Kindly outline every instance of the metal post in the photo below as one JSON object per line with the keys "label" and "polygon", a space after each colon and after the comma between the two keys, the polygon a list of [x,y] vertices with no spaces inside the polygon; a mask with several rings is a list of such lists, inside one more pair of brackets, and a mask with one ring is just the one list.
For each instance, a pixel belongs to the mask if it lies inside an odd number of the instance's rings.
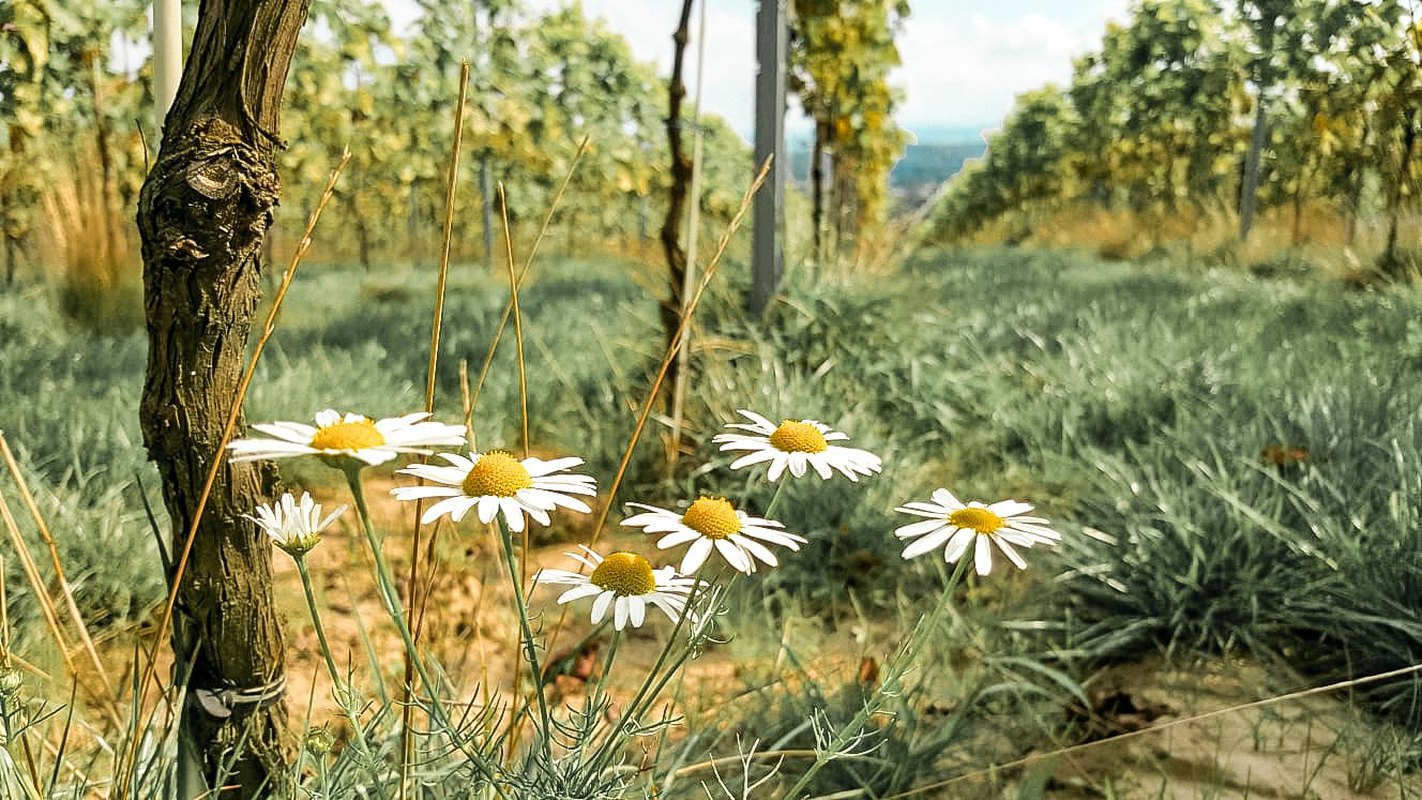
{"label": "metal post", "polygon": [[766,183],[754,199],[754,224],[752,280],[749,308],[754,315],[764,312],[774,294],[779,290],[783,272],[783,249],[782,244],[784,179],[788,162],[784,155],[785,76],[788,35],[786,0],[761,0],[757,18],[757,60],[755,159],[757,166],[773,155],[774,164]]}
{"label": "metal post", "polygon": [[152,7],[153,15],[153,48],[154,70],[153,87],[155,102],[155,134],[161,140],[164,121],[177,93],[181,77],[183,63],[182,48],[182,11],[181,0],[154,0]]}

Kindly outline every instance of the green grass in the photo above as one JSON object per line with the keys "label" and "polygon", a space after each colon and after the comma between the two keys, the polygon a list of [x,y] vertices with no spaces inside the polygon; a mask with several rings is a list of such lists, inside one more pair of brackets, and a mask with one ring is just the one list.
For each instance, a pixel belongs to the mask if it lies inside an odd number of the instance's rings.
{"label": "green grass", "polygon": [[[742,406],[775,416],[820,418],[884,457],[885,473],[852,492],[841,483],[795,483],[781,500],[815,551],[755,580],[755,605],[843,622],[910,616],[939,580],[931,564],[901,564],[892,507],[944,485],[966,498],[1016,497],[1037,503],[1068,535],[1059,552],[1031,554],[1033,583],[982,612],[993,621],[992,641],[953,645],[1037,656],[1080,676],[1093,665],[1166,650],[1182,654],[1245,652],[1281,660],[1313,682],[1406,666],[1422,658],[1422,432],[1416,419],[1422,384],[1422,297],[1404,286],[1359,293],[1333,283],[1261,278],[1230,271],[1175,271],[1020,251],[922,252],[899,275],[841,283],[797,276],[765,327],[744,318],[733,289],[744,279],[734,266],[704,313],[690,418],[695,453],[674,476],[662,475],[658,423],[645,439],[623,498],[670,503],[700,491],[750,494],[755,509],[770,501],[766,486],[709,484],[708,474],[729,462],[708,440]],[[140,331],[100,337],[64,321],[45,294],[31,288],[0,298],[0,417],[47,509],[85,611],[112,624],[135,617],[159,596],[161,579],[135,476],[158,498],[134,418],[145,355]],[[533,439],[540,449],[582,454],[605,486],[615,468],[660,349],[654,302],[622,263],[594,261],[544,265],[523,295]],[[421,406],[434,275],[410,272],[372,279],[348,268],[312,268],[298,279],[248,402],[248,419],[304,419],[327,405],[383,416]],[[440,407],[449,420],[458,417],[458,363],[477,373],[504,301],[503,284],[471,267],[459,267],[451,283],[441,350]],[[516,444],[517,392],[511,339],[496,362],[475,419],[480,449]],[[1359,691],[1368,708],[1414,726],[1422,720],[1422,682],[1405,679]],[[916,775],[895,769],[848,770],[822,772],[817,789],[871,784],[884,791],[910,786]],[[934,765],[936,724],[917,724],[907,713],[888,750]],[[803,696],[764,711],[768,737],[804,745]],[[1051,677],[1010,664],[983,685],[1052,686]],[[1260,460],[1268,445],[1308,448],[1303,464],[1281,470]],[[12,617],[31,624],[36,612],[12,592]],[[308,482],[330,477],[284,467],[287,477]],[[853,711],[852,691],[825,702]]]}

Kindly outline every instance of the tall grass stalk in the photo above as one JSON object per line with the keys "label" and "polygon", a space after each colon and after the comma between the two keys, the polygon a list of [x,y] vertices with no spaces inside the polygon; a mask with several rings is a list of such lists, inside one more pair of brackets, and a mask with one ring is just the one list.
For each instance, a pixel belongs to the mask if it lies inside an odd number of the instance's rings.
{"label": "tall grass stalk", "polygon": [[67,640],[58,621],[57,611],[25,541],[2,493],[0,493],[0,518],[4,523],[6,530],[30,585],[32,591],[39,604],[55,646],[64,663],[67,673],[77,678],[83,673],[77,669],[72,657]]}
{"label": "tall grass stalk", "polygon": [[[442,232],[442,244],[432,319],[425,393],[425,412],[433,415],[435,408],[435,390],[439,348],[447,288],[455,215],[459,168],[462,151],[464,122],[471,65],[466,59],[460,65],[458,97],[454,115],[454,133],[447,179],[445,210]],[[423,604],[419,579],[423,502],[415,503],[407,585],[409,603],[407,624],[412,630],[417,643],[422,627],[419,614]],[[407,797],[408,765],[413,756],[413,741],[409,735],[414,709],[407,695],[402,714],[401,798]],[[412,653],[406,653],[404,668],[404,681],[407,694],[414,685]]]}
{"label": "tall grass stalk", "polygon": [[48,548],[52,566],[71,621],[104,691],[102,696],[110,700],[105,706],[110,718],[116,729],[122,727],[116,707],[117,697],[114,685],[98,654],[86,624],[76,602],[53,536],[40,511],[16,460],[3,431],[0,431],[0,453],[38,532]]}

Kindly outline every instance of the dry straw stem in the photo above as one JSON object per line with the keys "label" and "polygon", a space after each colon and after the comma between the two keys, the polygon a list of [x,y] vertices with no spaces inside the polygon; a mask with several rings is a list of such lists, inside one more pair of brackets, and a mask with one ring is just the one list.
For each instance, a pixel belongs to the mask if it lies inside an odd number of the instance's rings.
{"label": "dry straw stem", "polygon": [[[537,236],[526,260],[517,277],[517,285],[521,285],[525,279],[542,244],[556,212],[561,205],[562,199],[575,172],[589,145],[590,138],[584,137],[570,164],[569,169],[565,176],[546,213]],[[469,404],[472,419],[472,409],[476,407],[501,339],[513,310],[513,300],[512,295],[504,309],[484,361]]]}
{"label": "dry straw stem", "polygon": [[[473,414],[502,336],[513,310],[514,298],[513,294],[525,279],[544,240],[574,174],[589,145],[589,137],[584,137],[570,164],[567,172],[549,206],[531,250],[517,277],[512,283],[510,300],[506,304],[481,368],[480,375],[471,394],[468,387],[467,364],[461,365],[461,395],[466,429],[471,450],[477,451]],[[415,630],[419,631],[425,611],[427,592],[421,595]],[[426,550],[427,559],[432,557],[434,542],[433,537]],[[510,235],[505,213],[505,232],[507,241]],[[508,247],[510,265],[513,264],[511,243]]]}
{"label": "dry straw stem", "polygon": [[105,696],[116,702],[114,686],[99,656],[76,602],[61,561],[55,541],[22,474],[4,433],[0,430],[0,454],[20,492],[21,498],[32,518],[41,537],[48,547],[52,565],[69,613],[82,643],[105,690]]}
{"label": "dry straw stem", "polygon": [[[509,304],[514,322],[517,366],[519,389],[522,453],[525,460],[529,455],[529,430],[525,356],[521,314],[518,301],[519,293],[519,281],[515,273],[512,235],[508,217],[505,185],[500,181],[497,186],[506,250],[506,263],[510,287],[510,297]],[[514,588],[516,598],[522,598],[527,582],[529,535],[529,526],[525,524],[521,545],[520,559],[521,567],[516,575],[511,571],[510,578],[519,582]],[[521,695],[522,673],[520,666],[523,641],[523,626],[516,628],[512,643],[513,647],[513,690],[515,698]],[[521,728],[521,716],[513,715],[510,720],[510,741],[509,752],[511,756],[516,750]],[[532,690],[538,694],[541,702],[541,686],[535,685]],[[509,552],[508,559],[514,557]]]}
{"label": "dry straw stem", "polygon": [[[425,413],[434,413],[438,354],[450,261],[464,123],[471,64],[466,60],[461,62],[458,99],[454,119],[454,135],[448,172],[445,211],[442,233],[442,246],[434,304],[425,393]],[[422,499],[415,502],[407,593],[410,600],[407,611],[407,626],[411,628],[413,641],[418,642],[422,626],[421,601],[419,597],[419,564],[422,527],[421,521],[424,503]],[[409,735],[414,706],[410,701],[415,685],[413,654],[407,652],[404,657],[404,698],[401,734],[402,747],[400,796],[407,797],[408,767],[413,755],[413,740]]]}
{"label": "dry straw stem", "polygon": [[[669,343],[652,384],[642,403],[636,425],[621,459],[613,481],[607,492],[607,498],[592,529],[587,547],[594,548],[608,518],[638,442],[649,419],[655,399],[660,392],[670,366],[675,359],[701,299],[717,271],[729,242],[742,223],[754,197],[766,180],[774,158],[773,154],[767,157],[745,193],[735,214],[720,238],[715,251],[694,293],[684,307],[677,330]],[[545,648],[551,653],[567,618],[570,606],[565,604]]]}
{"label": "dry straw stem", "polygon": [[0,553],[0,666],[9,667],[16,664],[21,668],[47,682],[53,680],[49,674],[22,658],[11,650],[11,629],[8,614],[8,591],[6,579],[6,564],[4,556]]}
{"label": "dry straw stem", "polygon": [[[275,329],[275,323],[302,259],[310,249],[315,228],[333,195],[339,177],[352,157],[347,147],[332,172],[316,207],[310,217],[303,235],[285,271],[248,364],[241,378],[207,475],[178,559],[159,625],[154,635],[155,642],[161,642],[166,636],[173,617],[177,596],[208,501],[225,458],[227,446],[231,440],[257,365]],[[136,707],[141,715],[149,686],[156,677],[158,647],[154,647],[139,683]],[[129,771],[135,766],[141,737],[136,733],[131,743],[128,758]],[[134,732],[145,730],[146,725],[139,725]]]}
{"label": "dry straw stem", "polygon": [[68,673],[77,677],[81,674],[76,668],[70,653],[70,649],[59,624],[56,610],[42,579],[3,494],[0,494],[0,514],[23,569],[34,593],[51,634],[63,660]]}

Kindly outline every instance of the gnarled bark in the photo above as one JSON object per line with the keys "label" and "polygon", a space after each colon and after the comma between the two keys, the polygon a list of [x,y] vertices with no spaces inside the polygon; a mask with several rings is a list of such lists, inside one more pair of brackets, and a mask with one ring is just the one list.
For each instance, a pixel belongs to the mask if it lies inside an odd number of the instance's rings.
{"label": "gnarled bark", "polygon": [[[141,425],[149,455],[158,467],[177,554],[181,551],[237,390],[253,315],[260,297],[260,254],[280,189],[277,172],[279,103],[309,0],[203,0],[190,54],[176,100],[167,117],[160,152],[141,192],[138,220],[142,241],[149,358],[141,408]],[[173,636],[177,676],[189,675],[181,723],[182,745],[210,787],[220,774],[232,797],[252,797],[275,788],[288,754],[282,693],[284,646],[271,602],[270,543],[243,515],[272,496],[277,478],[270,464],[225,464],[218,475],[178,590]],[[203,786],[181,786],[186,797]]]}

